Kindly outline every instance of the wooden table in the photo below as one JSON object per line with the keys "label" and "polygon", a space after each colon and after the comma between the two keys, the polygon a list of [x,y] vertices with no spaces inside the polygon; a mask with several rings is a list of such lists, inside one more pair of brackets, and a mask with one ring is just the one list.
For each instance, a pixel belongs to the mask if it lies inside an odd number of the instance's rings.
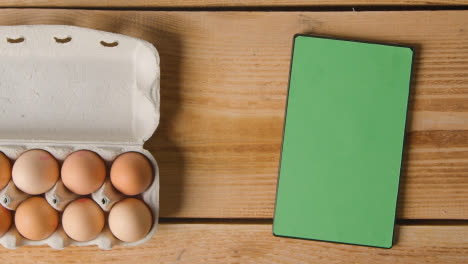
{"label": "wooden table", "polygon": [[[117,247],[111,251],[102,251],[94,247],[71,247],[58,252],[46,246],[7,250],[0,247],[0,263],[138,263],[451,263],[468,263],[468,6],[446,6],[468,4],[468,1],[397,1],[383,0],[375,2],[362,0],[278,1],[244,0],[234,2],[205,0],[177,1],[74,1],[55,0],[51,1],[0,1],[0,24],[67,24],[125,34],[151,41],[161,54],[161,123],[155,134],[145,145],[158,160],[161,170],[161,223],[158,231],[151,241],[139,247]],[[271,231],[287,86],[292,37],[296,33],[310,33],[362,40],[392,42],[414,46],[416,50],[403,173],[401,179],[395,246],[391,250],[273,237]]]}

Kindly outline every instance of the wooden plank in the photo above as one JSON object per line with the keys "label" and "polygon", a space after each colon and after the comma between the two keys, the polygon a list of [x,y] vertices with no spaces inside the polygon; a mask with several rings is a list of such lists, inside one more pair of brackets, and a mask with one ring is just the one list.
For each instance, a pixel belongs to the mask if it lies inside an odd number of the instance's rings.
{"label": "wooden plank", "polygon": [[23,1],[5,0],[0,2],[0,6],[7,7],[98,7],[104,8],[109,7],[132,8],[153,7],[243,7],[263,7],[286,6],[412,6],[416,5],[423,6],[452,5],[467,5],[468,1],[464,0],[312,0],[295,0],[291,1],[285,0],[239,0],[235,1],[225,0],[138,0],[131,1],[123,0],[103,0],[99,1],[87,0],[30,0]]}
{"label": "wooden plank", "polygon": [[16,264],[39,263],[111,263],[115,264],[124,263],[130,263],[136,260],[141,264],[150,263],[344,263],[424,263],[468,263],[468,226],[401,226],[397,229],[399,236],[397,243],[392,249],[382,249],[322,242],[273,237],[270,224],[162,224],[152,240],[143,245],[135,247],[117,247],[111,251],[96,250],[96,247],[79,247],[73,246],[61,251],[53,250],[47,246],[35,247],[25,247],[14,250],[7,250],[0,246],[0,262]]}
{"label": "wooden plank", "polygon": [[271,218],[273,214],[292,38],[295,33],[311,33],[358,39],[391,42],[412,45],[416,48],[416,54],[408,129],[407,148],[402,177],[398,213],[399,218],[434,219],[468,219],[468,11],[369,12],[169,12],[58,10],[0,9],[0,24],[68,24],[127,34],[147,40],[155,44],[161,54],[161,123],[156,133],[145,145],[158,160],[161,170],[161,217],[241,218]]}

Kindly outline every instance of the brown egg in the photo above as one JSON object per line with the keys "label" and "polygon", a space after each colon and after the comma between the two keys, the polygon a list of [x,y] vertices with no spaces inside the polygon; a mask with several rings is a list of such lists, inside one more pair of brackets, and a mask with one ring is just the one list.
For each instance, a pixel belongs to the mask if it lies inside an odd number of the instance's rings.
{"label": "brown egg", "polygon": [[34,149],[25,152],[19,156],[13,166],[12,173],[12,177],[15,184],[19,189],[26,193],[34,195],[45,193],[53,187],[59,178],[59,165],[57,161],[49,152],[38,149]]}
{"label": "brown egg", "polygon": [[133,198],[128,198],[119,202],[115,205],[112,208],[109,215],[109,226],[112,233],[120,240],[127,242],[135,242],[145,237],[149,232],[152,226],[152,215],[150,210],[146,204],[140,200]]}
{"label": "brown egg", "polygon": [[150,185],[153,179],[153,170],[149,160],[142,154],[135,152],[128,152],[121,155],[113,162],[110,173],[111,181],[115,188],[124,194],[129,195],[136,195],[145,191]]}
{"label": "brown egg", "polygon": [[0,207],[0,237],[2,237],[9,229],[11,225],[12,219],[11,212],[7,209],[1,206]]}
{"label": "brown egg", "polygon": [[50,206],[44,198],[40,197],[31,197],[20,204],[15,213],[15,224],[19,233],[26,238],[32,240],[42,240],[48,238],[57,228],[59,220],[58,212]]}
{"label": "brown egg", "polygon": [[77,194],[86,195],[95,192],[101,187],[105,180],[106,174],[106,167],[102,158],[94,152],[86,150],[81,150],[73,153],[68,156],[63,163],[61,172],[62,174],[62,180],[65,186],[71,191]]}
{"label": "brown egg", "polygon": [[88,198],[81,198],[69,204],[64,211],[62,218],[62,223],[64,230],[69,237],[77,241],[89,241],[97,237],[101,232],[105,223],[105,218],[104,213],[100,207],[92,200]]}
{"label": "brown egg", "polygon": [[7,185],[11,178],[11,164],[8,158],[1,152],[0,153],[0,190],[4,188]]}

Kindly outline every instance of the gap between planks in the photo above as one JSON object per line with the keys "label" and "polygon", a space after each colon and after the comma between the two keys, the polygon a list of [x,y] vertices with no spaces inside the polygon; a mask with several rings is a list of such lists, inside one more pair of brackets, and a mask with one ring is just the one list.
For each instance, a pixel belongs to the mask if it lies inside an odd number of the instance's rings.
{"label": "gap between planks", "polygon": [[96,7],[90,6],[80,7],[69,6],[71,7],[53,6],[31,6],[0,6],[0,9],[53,9],[78,10],[125,11],[163,11],[186,12],[202,12],[206,11],[211,12],[368,12],[381,11],[390,12],[413,11],[459,11],[468,10],[468,6],[459,5],[453,6],[357,6],[353,7],[349,6],[318,6],[310,7],[306,6],[298,7],[290,7],[286,6],[278,7],[155,7]]}
{"label": "gap between planks", "polygon": [[186,11],[199,12],[204,11],[221,12],[225,11],[230,12],[234,11],[239,12],[302,12],[306,11],[313,12],[354,12],[377,11],[435,11],[439,10],[443,11],[456,10],[468,10],[468,0],[459,2],[448,2],[444,4],[404,4],[400,3],[392,4],[389,2],[382,4],[362,4],[343,1],[346,3],[328,5],[324,4],[303,4],[299,5],[284,3],[281,5],[262,5],[230,4],[192,5],[184,5],[183,3],[151,4],[142,4],[137,1],[133,3],[111,4],[107,5],[96,2],[87,2],[79,4],[65,3],[57,3],[45,1],[38,1],[31,3],[20,3],[13,1],[5,1],[0,3],[0,9],[14,8],[17,9],[72,9],[93,10],[148,11]]}
{"label": "gap between planks", "polygon": [[[273,219],[260,219],[238,218],[160,218],[158,223],[177,224],[225,224],[242,225],[244,224],[249,225],[253,224],[264,225],[273,225]],[[468,220],[452,219],[443,219],[445,220],[437,219],[397,219],[394,225],[430,226],[468,226]]]}

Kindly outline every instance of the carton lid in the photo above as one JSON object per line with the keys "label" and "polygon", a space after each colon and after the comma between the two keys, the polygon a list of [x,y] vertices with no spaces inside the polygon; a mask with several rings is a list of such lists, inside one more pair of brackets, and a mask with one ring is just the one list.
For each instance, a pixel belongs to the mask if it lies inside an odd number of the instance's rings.
{"label": "carton lid", "polygon": [[97,142],[142,145],[154,132],[159,122],[159,83],[160,77],[159,56],[154,46],[145,41],[123,35],[70,26],[46,25],[32,26],[8,26],[0,27],[0,142],[43,141],[66,142]]}

